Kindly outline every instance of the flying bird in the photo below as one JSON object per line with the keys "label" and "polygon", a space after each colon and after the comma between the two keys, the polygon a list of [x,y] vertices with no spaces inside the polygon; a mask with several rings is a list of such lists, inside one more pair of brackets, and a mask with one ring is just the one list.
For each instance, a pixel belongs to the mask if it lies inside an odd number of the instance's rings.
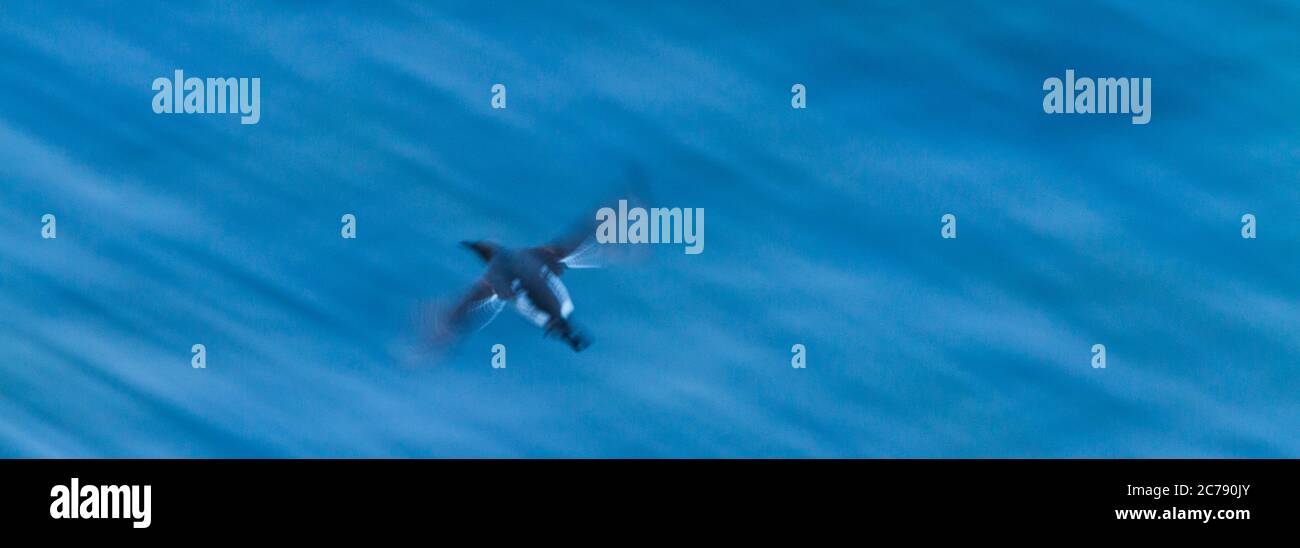
{"label": "flying bird", "polygon": [[519,314],[542,329],[545,336],[558,337],[577,352],[589,347],[590,339],[578,331],[569,319],[575,307],[567,289],[560,279],[568,268],[592,268],[600,266],[593,262],[595,246],[594,231],[583,229],[539,247],[525,248],[508,248],[489,240],[463,241],[461,245],[473,251],[486,265],[486,272],[451,309],[440,315],[435,325],[434,342],[444,345],[464,334],[482,329],[508,305],[512,305]]}
{"label": "flying bird", "polygon": [[[596,208],[591,208],[567,233],[541,246],[526,248],[510,248],[490,240],[461,241],[461,245],[473,251],[486,265],[486,271],[459,299],[435,309],[425,308],[419,319],[422,331],[435,348],[447,349],[464,337],[485,327],[508,306],[542,330],[545,336],[559,338],[575,351],[582,351],[590,345],[590,338],[579,330],[570,318],[575,306],[561,278],[568,269],[598,268],[613,264],[632,265],[645,259],[645,246],[604,245],[596,241]],[[641,205],[648,194],[647,180],[639,164],[628,164],[616,197],[598,203],[605,204],[626,200],[630,205]]]}

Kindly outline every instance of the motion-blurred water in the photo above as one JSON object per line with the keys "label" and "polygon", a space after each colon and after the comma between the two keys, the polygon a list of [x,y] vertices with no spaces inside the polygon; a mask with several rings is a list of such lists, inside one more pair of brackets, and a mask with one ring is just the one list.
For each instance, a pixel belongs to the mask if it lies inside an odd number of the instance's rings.
{"label": "motion-blurred water", "polygon": [[[302,4],[5,2],[0,18],[0,456],[856,456],[931,457],[1300,456],[1300,101],[1300,6],[1293,2],[998,2],[708,3]],[[707,251],[695,257],[665,245],[638,266],[569,272],[565,278],[595,345],[579,355],[508,313],[438,366],[409,364],[410,316],[423,302],[456,296],[478,277],[482,265],[456,241],[487,236],[514,245],[542,244],[612,187],[630,163],[646,169],[656,206],[705,207]],[[1133,126],[1126,116],[1050,116],[1042,113],[1042,80],[1073,68],[1081,75],[1153,78],[1152,123]],[[178,69],[193,77],[261,77],[262,121],[245,127],[234,116],[154,115],[150,83]],[[938,238],[943,213],[958,215],[959,239]],[[489,88],[508,85],[508,109],[491,110]],[[790,109],[791,84],[807,85],[807,110]],[[1258,240],[1238,235],[1244,212],[1258,216]],[[508,369],[492,370],[490,346],[508,345]],[[339,238],[343,213],[358,217],[358,239]],[[57,215],[58,239],[39,237],[44,213]],[[1108,368],[1090,368],[1092,344],[1107,345]],[[189,367],[194,343],[207,345],[207,370]],[[807,345],[807,370],[789,367],[794,343]]]}

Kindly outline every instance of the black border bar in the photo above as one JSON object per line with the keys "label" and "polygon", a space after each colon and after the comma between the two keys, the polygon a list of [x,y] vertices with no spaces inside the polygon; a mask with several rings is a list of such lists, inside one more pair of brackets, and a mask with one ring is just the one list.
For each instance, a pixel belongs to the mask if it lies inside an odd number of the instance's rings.
{"label": "black border bar", "polygon": [[[214,531],[230,533],[265,531],[371,531],[429,533],[431,528],[487,531],[522,527],[561,528],[621,524],[631,527],[738,526],[752,533],[775,527],[870,527],[885,530],[936,531],[955,526],[974,526],[1019,536],[1040,527],[1068,527],[1077,530],[1153,531],[1196,535],[1290,528],[1297,520],[1296,492],[1300,467],[1292,460],[296,460],[2,460],[0,466],[8,485],[0,505],[0,519],[8,530],[147,536]],[[52,519],[53,489],[74,479],[81,485],[150,485],[150,526],[136,529],[130,519]],[[1116,519],[1116,510],[1229,511],[1237,519]],[[1158,498],[1147,493],[1170,488]],[[1180,484],[1194,492],[1178,494]]]}

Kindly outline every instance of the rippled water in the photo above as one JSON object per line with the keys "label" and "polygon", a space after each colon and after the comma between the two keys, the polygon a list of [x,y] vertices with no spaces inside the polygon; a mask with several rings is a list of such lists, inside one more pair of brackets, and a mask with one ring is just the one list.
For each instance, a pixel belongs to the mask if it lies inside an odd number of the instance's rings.
{"label": "rippled water", "polygon": [[[0,455],[13,456],[858,456],[925,457],[1300,456],[1300,102],[1300,6],[1292,2],[1240,3],[861,2],[829,5],[552,3],[282,6],[271,3],[6,3],[0,13]],[[454,297],[478,277],[482,266],[455,242],[484,236],[526,246],[548,239],[618,182],[627,164],[643,166],[656,204],[707,210],[706,253],[692,257],[665,245],[638,264],[565,274],[581,321],[596,343],[578,355],[512,315],[504,315],[441,364],[410,363],[410,316],[423,302]],[[1121,116],[1047,116],[1042,111],[1042,80],[1073,68],[1081,75],[1152,77],[1152,123],[1137,127]],[[245,127],[232,116],[154,115],[150,82],[177,69],[197,77],[260,76],[262,121]],[[939,239],[940,215],[958,215],[959,239]],[[489,87],[508,85],[508,109],[489,108]],[[489,368],[491,344],[508,346],[508,369]],[[358,239],[339,238],[341,214],[358,217]],[[790,86],[807,85],[808,109],[790,109]],[[1260,237],[1242,240],[1239,218],[1256,214]],[[58,239],[39,237],[44,213],[57,215]],[[795,342],[808,347],[807,370],[788,365]],[[194,343],[207,345],[207,369],[189,367]],[[1090,368],[1094,343],[1107,345],[1108,368]]]}

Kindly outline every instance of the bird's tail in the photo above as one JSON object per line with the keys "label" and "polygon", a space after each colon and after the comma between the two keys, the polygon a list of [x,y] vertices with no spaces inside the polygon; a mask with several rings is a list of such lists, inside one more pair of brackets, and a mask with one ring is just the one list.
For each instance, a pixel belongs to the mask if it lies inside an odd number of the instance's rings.
{"label": "bird's tail", "polygon": [[590,346],[590,340],[582,334],[569,322],[561,318],[554,318],[545,325],[545,334],[549,336],[553,335],[558,337],[565,342],[575,351],[579,352]]}

